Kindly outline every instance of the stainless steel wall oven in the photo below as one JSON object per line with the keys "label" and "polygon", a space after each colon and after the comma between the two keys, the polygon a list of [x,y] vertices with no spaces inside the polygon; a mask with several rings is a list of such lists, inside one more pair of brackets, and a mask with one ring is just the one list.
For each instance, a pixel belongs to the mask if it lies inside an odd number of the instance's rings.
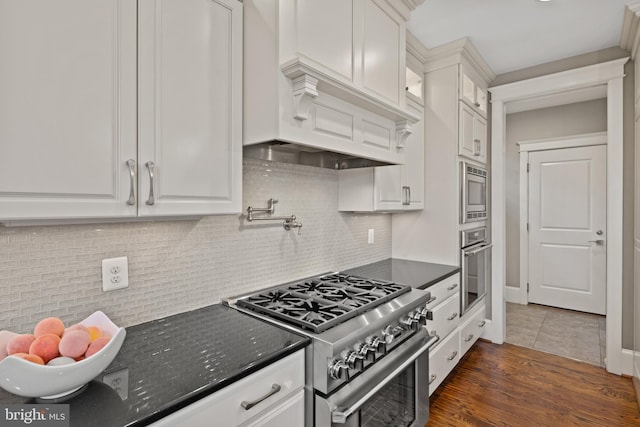
{"label": "stainless steel wall oven", "polygon": [[488,218],[487,209],[487,172],[485,169],[463,161],[461,164],[461,204],[460,223],[466,223],[476,221],[484,220]]}
{"label": "stainless steel wall oven", "polygon": [[491,249],[492,245],[487,241],[487,227],[481,227],[473,229],[461,231],[461,316],[467,311],[486,294],[490,281]]}

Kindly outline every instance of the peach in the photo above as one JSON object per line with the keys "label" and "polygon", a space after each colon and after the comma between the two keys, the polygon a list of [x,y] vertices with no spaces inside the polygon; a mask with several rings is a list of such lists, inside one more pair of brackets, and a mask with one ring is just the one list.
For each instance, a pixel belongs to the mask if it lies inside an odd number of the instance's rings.
{"label": "peach", "polygon": [[54,317],[50,317],[41,320],[36,326],[34,330],[34,334],[36,338],[43,335],[48,334],[53,334],[59,337],[64,333],[65,328],[63,323],[61,319]]}
{"label": "peach", "polygon": [[67,331],[76,330],[82,330],[88,333],[89,331],[87,327],[81,324],[74,324],[65,329],[65,334]]}
{"label": "peach", "polygon": [[89,333],[79,329],[75,330],[69,330],[64,334],[59,343],[59,351],[62,356],[73,358],[79,357],[85,353],[92,340]]}
{"label": "peach", "polygon": [[34,354],[40,356],[43,360],[45,364],[50,360],[59,356],[60,355],[59,350],[60,336],[53,334],[47,334],[36,337],[35,339],[31,344],[29,348],[29,354]]}
{"label": "peach", "polygon": [[35,339],[35,336],[31,334],[22,334],[16,336],[9,341],[6,346],[7,354],[9,355],[17,353],[29,353],[30,344],[31,345]]}
{"label": "peach", "polygon": [[16,353],[12,355],[21,358],[37,364],[44,365],[44,362],[42,358],[37,355],[33,354],[23,353]]}
{"label": "peach", "polygon": [[96,353],[100,350],[107,345],[110,340],[110,338],[105,337],[101,337],[92,342],[87,350],[85,354],[85,357],[89,357]]}
{"label": "peach", "polygon": [[4,359],[8,354],[7,348],[7,344],[15,337],[19,335],[19,334],[5,330],[1,330],[3,331],[0,331],[0,360]]}
{"label": "peach", "polygon": [[91,338],[91,341],[95,341],[96,339],[101,337],[103,335],[101,329],[95,326],[90,326],[87,328]]}

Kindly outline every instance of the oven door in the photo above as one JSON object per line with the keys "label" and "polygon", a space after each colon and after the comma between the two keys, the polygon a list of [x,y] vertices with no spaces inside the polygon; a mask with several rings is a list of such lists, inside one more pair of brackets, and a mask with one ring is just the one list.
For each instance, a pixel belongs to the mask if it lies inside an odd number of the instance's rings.
{"label": "oven door", "polygon": [[[428,337],[425,328],[421,328],[413,337],[350,382],[328,397],[316,393],[315,400],[315,426],[348,427],[372,427],[393,425],[399,427],[423,427],[428,420],[428,348],[437,341],[437,337]],[[418,375],[424,376],[423,380],[419,380]]]}
{"label": "oven door", "polygon": [[461,252],[461,274],[462,278],[461,295],[461,315],[467,311],[486,294],[490,278],[491,249],[492,245],[484,242],[467,248],[463,248]]}

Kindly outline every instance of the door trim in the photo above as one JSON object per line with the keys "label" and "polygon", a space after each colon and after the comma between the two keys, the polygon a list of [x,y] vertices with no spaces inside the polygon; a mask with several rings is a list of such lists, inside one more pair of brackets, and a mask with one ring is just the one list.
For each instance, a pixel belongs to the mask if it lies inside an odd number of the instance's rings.
{"label": "door trim", "polygon": [[551,94],[562,94],[602,86],[606,87],[607,101],[607,229],[608,235],[607,276],[606,368],[610,373],[632,375],[631,366],[623,362],[622,335],[622,273],[623,239],[622,219],[623,215],[623,89],[624,65],[630,57],[624,58],[489,88],[492,97],[491,140],[491,163],[492,183],[491,189],[492,241],[494,245],[492,265],[491,312],[492,323],[483,336],[497,343],[503,344],[506,330],[505,310],[506,266],[506,224],[505,167],[506,114],[511,103],[519,100],[519,106]]}
{"label": "door trim", "polygon": [[528,292],[527,288],[528,278],[528,244],[529,234],[527,229],[528,219],[528,204],[529,196],[528,192],[529,178],[527,168],[530,152],[557,149],[582,147],[598,145],[606,145],[607,141],[607,132],[598,132],[593,133],[539,140],[530,140],[520,141],[516,143],[519,147],[520,157],[520,163],[519,167],[520,177],[520,198],[519,202],[520,216],[519,220],[520,240],[520,281],[519,298],[518,302],[510,299],[508,294],[506,300],[509,302],[517,302],[521,304],[528,304]]}

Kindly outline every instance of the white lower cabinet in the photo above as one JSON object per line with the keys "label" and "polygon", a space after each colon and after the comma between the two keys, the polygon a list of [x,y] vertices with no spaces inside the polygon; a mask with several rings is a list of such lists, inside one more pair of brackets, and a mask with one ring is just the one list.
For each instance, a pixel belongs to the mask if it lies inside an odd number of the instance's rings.
{"label": "white lower cabinet", "polygon": [[429,394],[431,395],[458,363],[460,359],[471,347],[483,333],[485,322],[485,302],[481,301],[461,317],[460,312],[460,274],[455,274],[431,286],[427,290],[432,294],[427,306],[430,312],[426,327],[429,335],[440,337],[439,341],[430,349],[429,358]]}
{"label": "white lower cabinet", "polygon": [[460,358],[459,343],[459,332],[456,330],[442,341],[438,343],[437,347],[430,353],[429,360],[429,395],[432,394],[457,364]]}
{"label": "white lower cabinet", "polygon": [[[260,370],[166,417],[151,426],[156,427],[208,427],[213,425],[221,427],[244,426],[283,427],[298,427],[304,425],[304,350],[300,350]],[[256,403],[246,408],[247,403]]]}
{"label": "white lower cabinet", "polygon": [[461,357],[465,354],[478,339],[483,332],[486,323],[485,316],[485,305],[483,302],[482,304],[474,308],[471,313],[465,315],[466,320],[463,321],[460,327],[460,347]]}

